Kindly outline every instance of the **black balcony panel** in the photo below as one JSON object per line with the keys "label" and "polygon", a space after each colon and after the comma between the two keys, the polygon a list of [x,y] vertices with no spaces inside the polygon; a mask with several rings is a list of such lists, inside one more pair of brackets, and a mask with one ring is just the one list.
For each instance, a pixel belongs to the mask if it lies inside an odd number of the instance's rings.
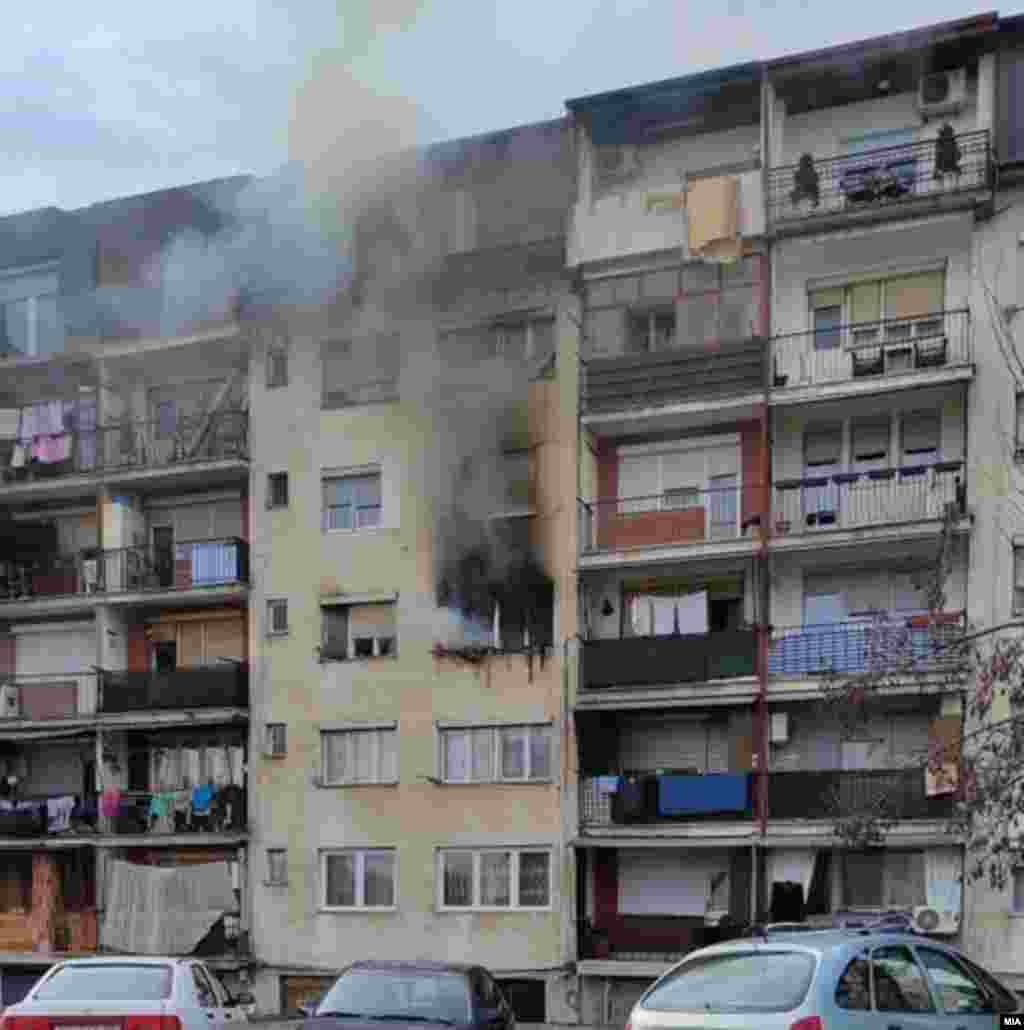
{"label": "black balcony panel", "polygon": [[156,709],[227,707],[248,707],[248,665],[226,662],[216,666],[179,669],[171,672],[103,672],[101,680],[100,712],[108,714]]}

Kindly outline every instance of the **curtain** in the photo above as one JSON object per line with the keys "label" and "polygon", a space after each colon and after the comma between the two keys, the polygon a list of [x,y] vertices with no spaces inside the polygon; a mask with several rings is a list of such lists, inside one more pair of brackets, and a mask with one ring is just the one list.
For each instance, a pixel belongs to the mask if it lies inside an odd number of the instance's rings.
{"label": "curtain", "polygon": [[881,283],[877,282],[857,283],[850,288],[851,321],[855,323],[866,322],[875,322],[881,320]]}
{"label": "curtain", "polygon": [[889,279],[886,283],[886,317],[892,319],[912,318],[943,310],[944,296],[944,274],[941,270]]}
{"label": "curtain", "polygon": [[527,746],[527,731],[523,728],[505,728],[500,731],[501,747],[501,759],[502,779],[522,779],[526,776]]}
{"label": "curtain", "polygon": [[390,906],[394,904],[394,857],[391,853],[378,852],[380,853],[369,852],[364,855],[364,904],[372,906]]}
{"label": "curtain", "polygon": [[550,885],[550,866],[549,855],[545,852],[520,852],[519,857],[519,905],[543,907],[549,903]]}
{"label": "curtain", "polygon": [[342,732],[328,732],[323,735],[323,756],[325,776],[328,782],[338,782],[348,779],[346,734]]}
{"label": "curtain", "polygon": [[963,870],[962,853],[956,848],[931,848],[924,852],[926,905],[940,912],[950,912],[959,915],[961,907],[961,878]]}
{"label": "curtain", "polygon": [[471,906],[473,902],[473,852],[451,851],[443,853],[443,903],[448,906]]}
{"label": "curtain", "polygon": [[326,902],[328,906],[354,906],[356,902],[356,856],[352,854],[331,854],[326,856]]}
{"label": "curtain", "polygon": [[191,553],[191,580],[193,585],[212,584],[231,582],[238,579],[238,546],[234,543],[215,541],[204,543],[194,543],[190,545]]}
{"label": "curtain", "polygon": [[447,731],[443,734],[444,748],[444,779],[460,782],[466,781],[469,777],[469,736],[467,732]]}
{"label": "curtain", "polygon": [[486,852],[480,855],[481,906],[506,907],[511,903],[510,886],[511,856],[509,852]]}
{"label": "curtain", "polygon": [[941,436],[941,413],[937,411],[907,413],[903,415],[901,421],[902,451],[902,465],[920,465],[935,461],[939,455]]}

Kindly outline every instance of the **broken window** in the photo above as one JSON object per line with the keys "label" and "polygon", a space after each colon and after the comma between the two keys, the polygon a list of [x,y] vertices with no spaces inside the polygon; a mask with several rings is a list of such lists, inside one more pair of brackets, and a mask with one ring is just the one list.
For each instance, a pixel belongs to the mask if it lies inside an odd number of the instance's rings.
{"label": "broken window", "polygon": [[338,661],[384,657],[394,657],[397,653],[397,630],[396,607],[395,602],[376,602],[364,604],[326,604],[321,606],[321,661]]}
{"label": "broken window", "polygon": [[330,409],[359,404],[397,399],[401,360],[401,341],[398,334],[378,333],[326,341],[322,347],[322,408]]}

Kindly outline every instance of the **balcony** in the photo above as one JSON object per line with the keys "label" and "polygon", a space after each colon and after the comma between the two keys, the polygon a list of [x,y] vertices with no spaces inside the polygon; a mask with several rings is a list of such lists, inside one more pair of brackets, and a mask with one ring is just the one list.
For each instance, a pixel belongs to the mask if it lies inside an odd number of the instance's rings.
{"label": "balcony", "polygon": [[788,537],[805,537],[827,531],[864,529],[942,520],[949,514],[958,519],[965,517],[966,497],[963,462],[951,461],[919,466],[879,469],[875,471],[842,473],[775,482],[773,512],[776,542],[780,543]]}
{"label": "balcony", "polygon": [[897,217],[956,206],[974,194],[989,192],[992,186],[992,168],[988,130],[980,130],[956,135],[952,146],[936,138],[813,161],[813,168],[802,163],[772,168],[768,174],[767,187],[770,224],[776,232],[813,231],[826,225],[876,217]]}
{"label": "balcony", "polygon": [[158,554],[152,548],[136,547],[81,552],[75,555],[54,555],[36,561],[0,563],[0,604],[66,598],[83,598],[141,592],[182,591],[240,585],[248,582],[248,543],[237,538],[176,543],[173,553]]}
{"label": "balcony", "polygon": [[149,710],[208,708],[248,708],[248,666],[244,664],[224,663],[223,665],[179,669],[169,672],[134,671],[102,672],[100,679],[100,698],[99,711],[103,714],[116,714]]}
{"label": "balcony", "polygon": [[882,613],[875,617],[836,623],[775,629],[769,652],[768,665],[769,675],[781,678],[815,677],[833,674],[856,674],[877,670],[893,674],[902,669],[908,672],[933,671],[950,671],[963,661],[955,645],[962,635],[964,627],[962,613],[943,613],[899,616],[895,613]]}
{"label": "balcony", "polygon": [[248,462],[248,413],[243,411],[222,411],[203,416],[184,416],[170,422],[126,420],[120,423],[89,429],[79,428],[54,436],[20,439],[8,437],[0,440],[0,464],[5,482],[11,485],[41,483],[81,476],[102,476],[109,480],[161,469],[184,470],[213,462]]}
{"label": "balcony", "polygon": [[764,488],[752,485],[708,489],[683,488],[656,495],[578,501],[581,552],[585,555],[645,548],[690,548],[721,545],[728,546],[751,541],[751,529],[764,507]]}
{"label": "balcony", "polygon": [[754,675],[757,649],[756,633],[749,630],[728,630],[704,634],[588,640],[582,643],[582,684],[585,689],[639,687],[701,682]]}
{"label": "balcony", "polygon": [[964,309],[936,312],[916,318],[841,324],[830,328],[783,335],[772,339],[775,390],[849,383],[857,383],[865,387],[880,388],[898,382],[909,383],[956,370],[969,370],[972,358],[970,311]]}
{"label": "balcony", "polygon": [[953,814],[954,801],[952,795],[927,797],[925,770],[921,767],[889,770],[825,771],[779,771],[769,773],[767,808],[769,819],[835,819],[838,810],[845,812],[863,811],[884,799],[888,816],[899,819],[945,819]]}
{"label": "balcony", "polygon": [[75,719],[90,716],[96,711],[97,673],[83,672],[70,674],[18,675],[12,676],[0,675],[0,729],[25,722]]}
{"label": "balcony", "polygon": [[710,818],[735,821],[750,819],[753,814],[753,782],[750,773],[700,774],[665,773],[580,778],[579,786],[580,822],[582,827],[600,827]]}
{"label": "balcony", "polygon": [[714,347],[683,347],[652,354],[630,354],[617,357],[591,359],[584,363],[582,409],[586,416],[697,404],[717,403],[764,393],[766,387],[765,354],[767,344],[759,338],[723,343]]}

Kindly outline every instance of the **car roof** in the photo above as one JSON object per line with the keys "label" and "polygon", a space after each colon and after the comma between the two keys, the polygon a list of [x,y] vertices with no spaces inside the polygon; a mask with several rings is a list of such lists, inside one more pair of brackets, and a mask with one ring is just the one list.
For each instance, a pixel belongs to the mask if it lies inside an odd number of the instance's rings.
{"label": "car roof", "polygon": [[431,960],[377,960],[359,960],[351,964],[348,968],[353,969],[415,972],[413,971],[465,974],[482,967],[471,964],[446,962]]}
{"label": "car roof", "polygon": [[878,927],[869,929],[853,928],[828,928],[820,930],[773,930],[764,935],[757,934],[724,942],[691,953],[686,958],[706,954],[726,954],[730,952],[754,949],[759,950],[783,944],[802,950],[817,952],[823,955],[842,949],[854,951],[863,946],[890,943],[920,944],[924,942],[942,948],[949,947],[943,943],[897,928]]}
{"label": "car roof", "polygon": [[54,966],[94,965],[98,964],[121,965],[132,964],[143,965],[172,964],[201,961],[198,957],[164,956],[135,956],[131,955],[117,956],[98,956],[92,957],[85,957],[59,960]]}

